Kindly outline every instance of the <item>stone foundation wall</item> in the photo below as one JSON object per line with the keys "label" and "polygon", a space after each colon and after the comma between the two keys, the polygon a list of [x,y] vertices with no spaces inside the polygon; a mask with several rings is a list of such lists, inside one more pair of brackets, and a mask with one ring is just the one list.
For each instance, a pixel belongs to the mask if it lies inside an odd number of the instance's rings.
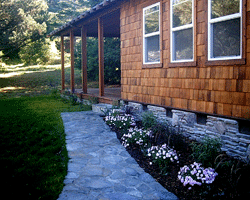
{"label": "stone foundation wall", "polygon": [[222,145],[222,151],[224,151],[229,155],[235,157],[240,157],[245,160],[249,162],[250,154],[250,135],[246,134],[239,133],[239,125],[237,120],[235,120],[205,115],[200,116],[195,113],[182,111],[178,110],[171,110],[172,114],[172,117],[168,117],[166,114],[166,109],[161,107],[148,105],[146,107],[138,103],[128,102],[128,106],[133,107],[135,111],[139,114],[147,110],[151,111],[160,121],[166,121],[174,128],[181,130],[182,134],[187,137],[193,140],[200,141],[206,136],[213,138],[217,138],[221,139]]}

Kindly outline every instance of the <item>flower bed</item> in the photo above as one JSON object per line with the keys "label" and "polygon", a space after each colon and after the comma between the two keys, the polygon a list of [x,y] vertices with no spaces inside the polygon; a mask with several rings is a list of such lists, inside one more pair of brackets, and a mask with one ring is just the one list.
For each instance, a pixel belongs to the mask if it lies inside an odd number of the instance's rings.
{"label": "flower bed", "polygon": [[[209,149],[209,144],[212,143],[211,150],[217,141],[206,140],[206,148],[202,148],[202,144],[198,144],[183,137],[177,133],[169,133],[167,128],[162,125],[156,124],[154,119],[153,127],[147,124],[147,129],[143,128],[141,124],[146,124],[142,122],[136,124],[132,115],[128,115],[116,113],[110,113],[104,119],[107,124],[116,131],[118,139],[131,155],[146,172],[150,174],[169,191],[174,193],[181,199],[223,199],[244,197],[248,195],[249,191],[245,183],[250,174],[249,166],[244,163],[226,156],[223,152],[219,152],[207,155],[204,149]],[[201,148],[203,152],[196,153]],[[211,165],[210,160],[215,160]],[[147,123],[151,120],[145,119]]]}

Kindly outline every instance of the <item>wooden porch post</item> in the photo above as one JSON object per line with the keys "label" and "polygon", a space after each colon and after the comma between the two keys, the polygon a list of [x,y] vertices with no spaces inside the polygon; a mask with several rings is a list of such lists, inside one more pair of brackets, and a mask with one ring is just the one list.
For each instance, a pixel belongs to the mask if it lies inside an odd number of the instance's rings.
{"label": "wooden porch post", "polygon": [[99,94],[100,96],[104,96],[104,48],[103,31],[103,22],[102,18],[98,18],[98,49],[99,65]]}
{"label": "wooden porch post", "polygon": [[82,87],[83,93],[87,94],[87,31],[85,27],[83,25],[81,30],[82,44]]}
{"label": "wooden porch post", "polygon": [[74,89],[75,84],[74,75],[74,34],[72,29],[70,32],[70,46],[71,62],[71,83],[70,81],[71,87],[71,92],[74,93],[75,91],[75,87]]}
{"label": "wooden porch post", "polygon": [[64,37],[65,36],[61,35],[61,89],[64,90],[65,90],[65,78],[64,63]]}

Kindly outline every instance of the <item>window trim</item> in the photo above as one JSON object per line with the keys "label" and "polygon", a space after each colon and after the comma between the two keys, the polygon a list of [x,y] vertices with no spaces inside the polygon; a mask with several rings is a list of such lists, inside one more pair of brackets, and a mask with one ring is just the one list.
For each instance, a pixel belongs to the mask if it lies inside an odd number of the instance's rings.
{"label": "window trim", "polygon": [[[158,1],[160,0],[156,1],[155,1],[150,4],[146,4],[142,9],[142,22],[143,20],[142,27],[142,50],[143,48],[142,55],[142,68],[161,68],[163,67],[162,60],[162,1]],[[158,5],[159,5],[159,30],[156,34],[152,33],[146,35],[149,37],[155,35],[159,35],[159,39],[160,55],[160,61],[158,62],[145,62],[145,26],[145,17],[144,12],[145,10],[155,6]]]}
{"label": "window trim", "polygon": [[[209,19],[211,18],[211,0],[207,0],[205,5],[206,11],[205,17],[206,22],[205,26],[206,36],[205,50],[206,54],[205,53],[206,59],[205,64],[206,66],[229,65],[239,65],[246,64],[246,0],[240,0],[240,8],[241,14],[240,12],[241,20],[241,46],[240,53],[241,51],[241,56],[234,57],[230,56],[224,57],[214,58],[210,59],[210,43],[211,39],[209,34],[211,30],[209,20],[215,23],[221,21],[225,21],[225,19],[234,19],[238,18],[237,15],[239,15],[238,13],[220,17],[214,19]],[[220,18],[222,19],[217,19]]]}
{"label": "window trim", "polygon": [[[169,1],[170,13],[170,24],[170,47],[169,52],[170,56],[170,61],[169,65],[170,67],[183,66],[196,66],[196,26],[196,1],[194,0],[192,0],[192,24],[182,25],[183,26],[173,28],[173,17],[172,12],[173,14],[173,8],[172,4],[173,0],[171,0]],[[173,60],[173,54],[171,53],[173,50],[173,32],[182,30],[186,30],[190,28],[193,28],[193,59]]]}
{"label": "window trim", "polygon": [[225,22],[233,19],[237,19],[240,18],[240,27],[242,31],[242,2],[241,0],[240,1],[240,8],[239,12],[241,13],[236,13],[224,16],[211,19],[211,11],[212,13],[211,2],[213,0],[208,0],[208,59],[209,61],[218,60],[230,60],[241,59],[242,57],[242,32],[241,30],[240,37],[240,55],[238,56],[226,56],[214,58],[211,57],[213,49],[212,40],[212,36],[211,32],[212,28],[212,25],[221,22]]}

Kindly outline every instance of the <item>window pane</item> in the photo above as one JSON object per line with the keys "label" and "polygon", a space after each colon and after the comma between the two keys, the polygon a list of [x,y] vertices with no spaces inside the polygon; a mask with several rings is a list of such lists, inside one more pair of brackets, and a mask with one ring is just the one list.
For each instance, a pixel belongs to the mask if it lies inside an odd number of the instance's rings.
{"label": "window pane", "polygon": [[191,28],[189,29],[187,29],[173,32],[173,58],[172,56],[173,61],[184,60],[192,60],[193,58],[193,29]]}
{"label": "window pane", "polygon": [[145,16],[145,34],[147,34],[159,31],[159,11],[157,11],[152,13],[151,13]]}
{"label": "window pane", "polygon": [[227,56],[239,56],[240,54],[240,18],[236,19],[235,19],[222,22],[216,23],[212,25],[212,41],[213,51],[211,57],[213,58]]}
{"label": "window pane", "polygon": [[151,8],[146,9],[145,14],[149,14],[156,11],[159,11],[159,5],[158,5],[156,6],[155,6]]}
{"label": "window pane", "polygon": [[178,27],[184,25],[191,24],[192,22],[192,0],[173,0],[173,27]]}
{"label": "window pane", "polygon": [[211,1],[212,7],[212,13],[211,17],[212,19],[215,18],[225,16],[232,14],[239,13],[240,11],[240,0],[213,0]]}
{"label": "window pane", "polygon": [[159,35],[154,36],[145,38],[145,62],[160,62],[160,50]]}

